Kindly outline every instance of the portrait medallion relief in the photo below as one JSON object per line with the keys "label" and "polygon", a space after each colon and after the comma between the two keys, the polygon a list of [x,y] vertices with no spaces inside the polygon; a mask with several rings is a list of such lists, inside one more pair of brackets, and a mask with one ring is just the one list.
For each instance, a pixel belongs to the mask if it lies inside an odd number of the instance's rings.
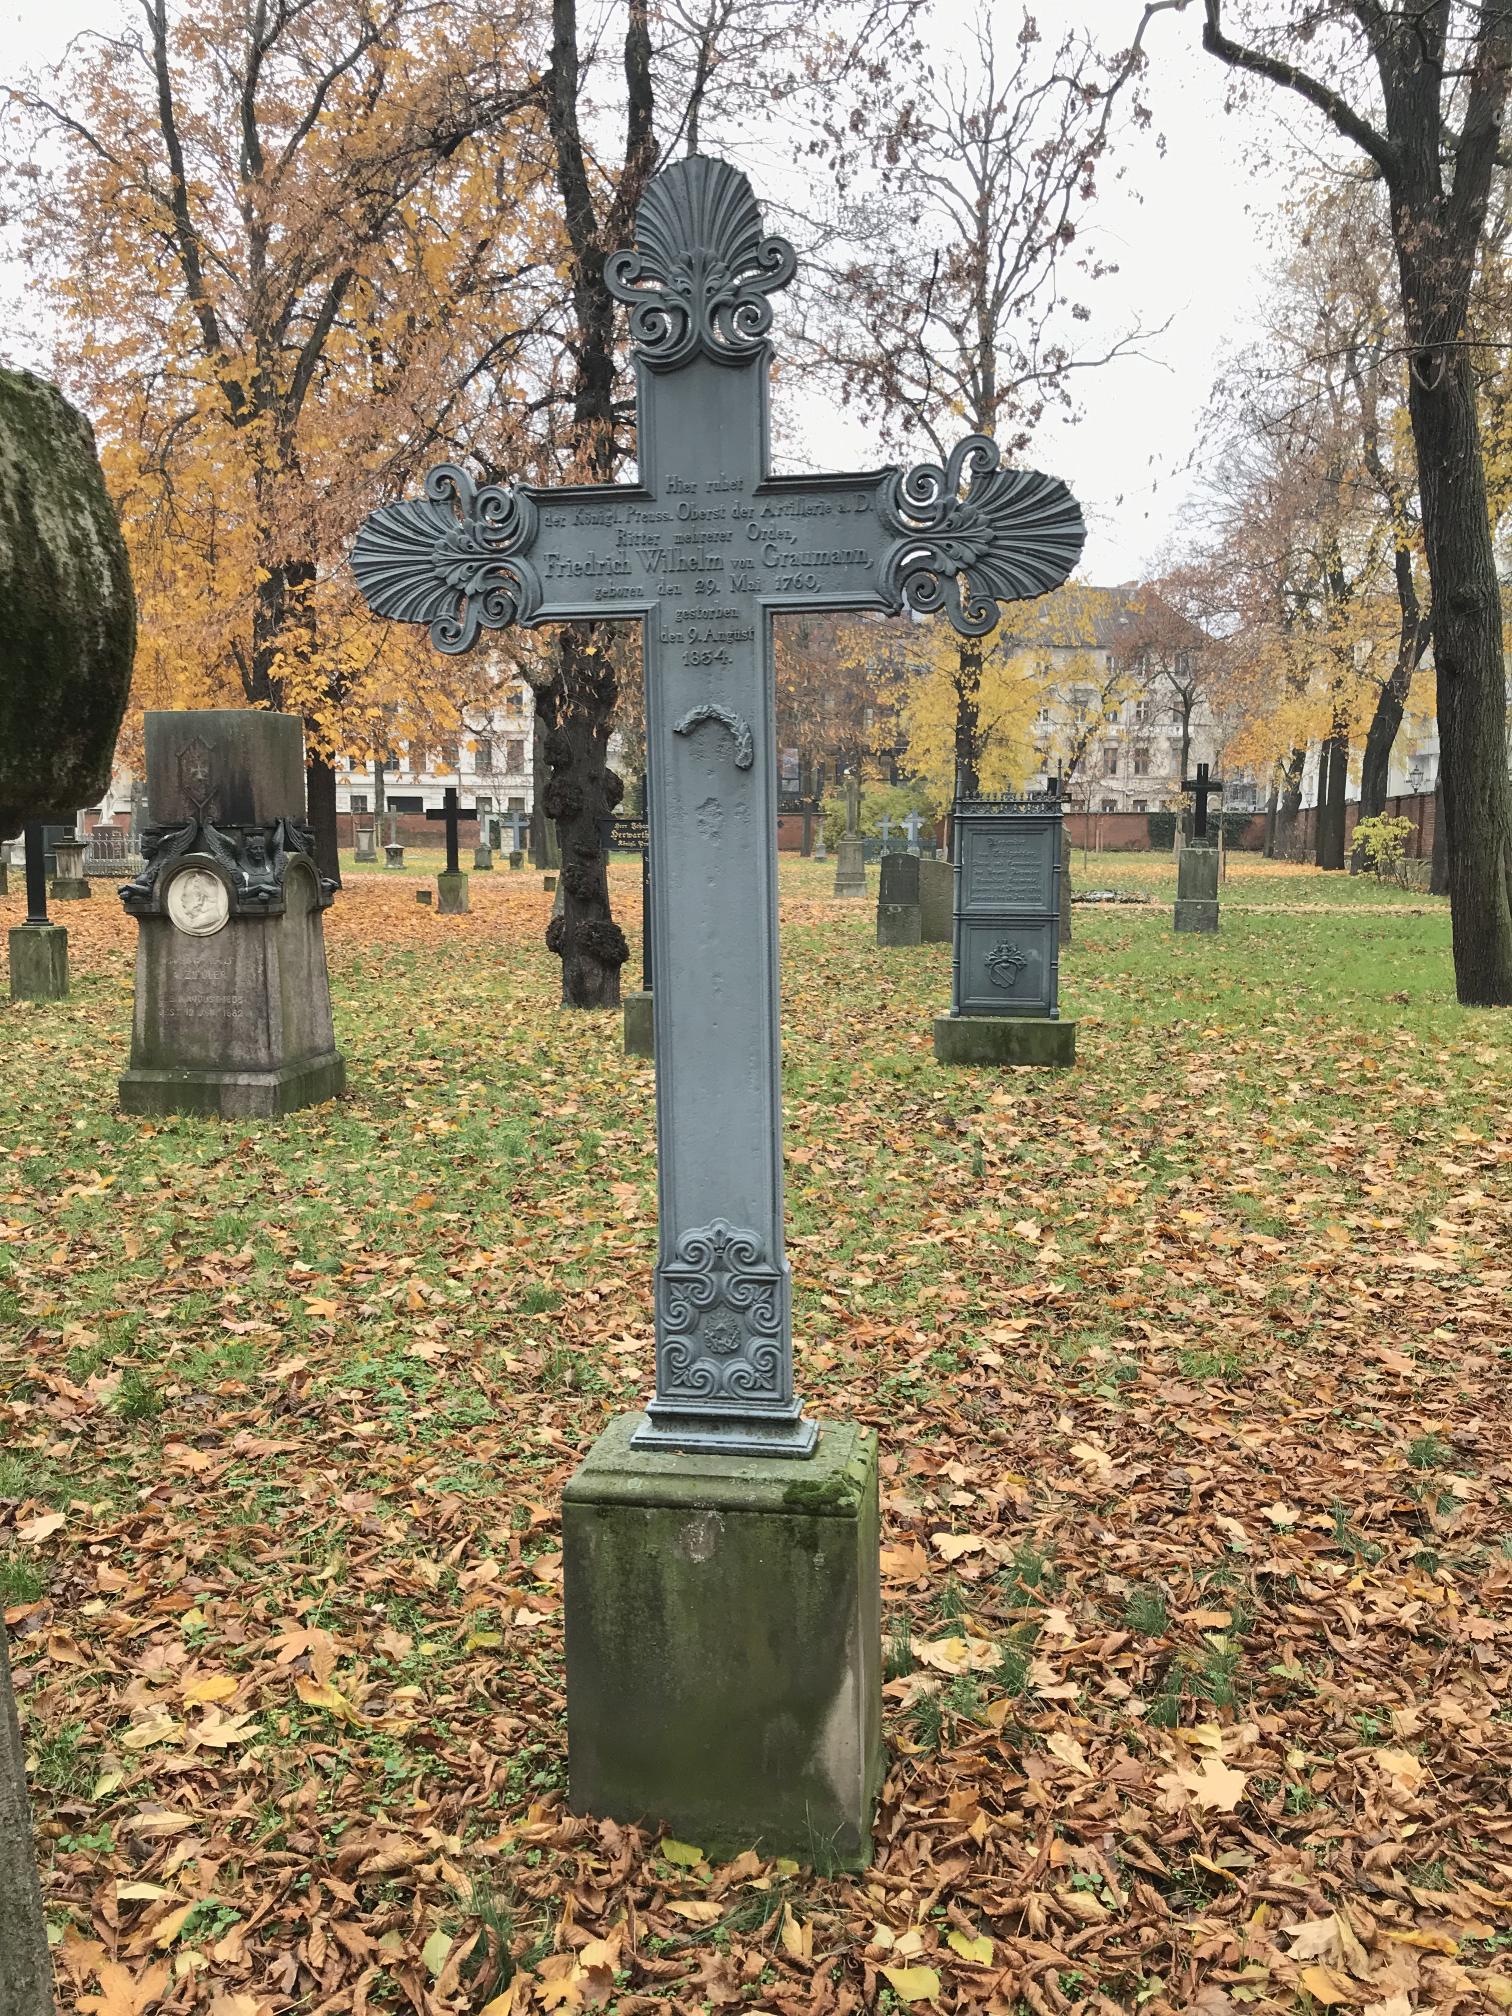
{"label": "portrait medallion relief", "polygon": [[170,920],[178,930],[188,935],[201,936],[215,935],[228,921],[230,906],[229,892],[221,878],[208,869],[191,867],[183,870],[174,877],[166,892],[166,907]]}

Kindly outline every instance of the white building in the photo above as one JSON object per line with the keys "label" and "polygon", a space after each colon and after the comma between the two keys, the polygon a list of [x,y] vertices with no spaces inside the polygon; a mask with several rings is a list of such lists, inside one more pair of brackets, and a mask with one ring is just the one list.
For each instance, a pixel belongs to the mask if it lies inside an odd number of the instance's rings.
{"label": "white building", "polygon": [[[483,814],[530,813],[533,807],[533,706],[529,689],[522,683],[508,687],[493,704],[464,707],[462,729],[426,747],[399,742],[385,754],[381,785],[384,813],[396,817],[419,816],[441,808],[446,787],[456,787],[463,803]],[[337,816],[358,826],[374,812],[379,789],[374,763],[347,757],[337,764]]]}

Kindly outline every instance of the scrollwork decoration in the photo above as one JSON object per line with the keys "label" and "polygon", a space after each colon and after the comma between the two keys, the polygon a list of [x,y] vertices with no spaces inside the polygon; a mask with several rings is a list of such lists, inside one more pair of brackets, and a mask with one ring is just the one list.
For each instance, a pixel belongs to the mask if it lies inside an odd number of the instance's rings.
{"label": "scrollwork decoration", "polygon": [[494,484],[479,488],[459,465],[441,464],[427,473],[424,497],[381,506],[364,521],[353,547],[351,564],[361,592],[374,614],[402,621],[429,623],[432,645],[450,656],[471,650],[482,629],[499,629],[530,618],[541,597],[538,575],[523,555],[534,537],[538,512],[526,494]]}
{"label": "scrollwork decoration", "polygon": [[759,1234],[719,1219],[680,1236],[672,1259],[658,1271],[661,1341],[658,1392],[679,1400],[709,1399],[719,1396],[776,1403],[785,1400],[782,1331],[782,1274],[769,1261]]}
{"label": "scrollwork decoration", "polygon": [[769,295],[787,285],[796,271],[796,253],[788,240],[765,234],[760,209],[746,177],[726,162],[696,156],[671,165],[651,182],[636,213],[636,249],[616,252],[605,263],[605,282],[613,296],[631,307],[631,335],[641,359],[659,370],[677,368],[700,350],[717,361],[736,362],[758,353],[773,320]]}
{"label": "scrollwork decoration", "polygon": [[883,586],[895,609],[907,607],[926,615],[943,609],[958,633],[982,636],[998,622],[1000,603],[1037,597],[1062,584],[1077,563],[1087,534],[1079,505],[1064,482],[1036,471],[1003,470],[996,442],[975,434],[956,446],[944,466],[926,462],[893,476],[882,496],[881,519],[899,540],[883,560]]}

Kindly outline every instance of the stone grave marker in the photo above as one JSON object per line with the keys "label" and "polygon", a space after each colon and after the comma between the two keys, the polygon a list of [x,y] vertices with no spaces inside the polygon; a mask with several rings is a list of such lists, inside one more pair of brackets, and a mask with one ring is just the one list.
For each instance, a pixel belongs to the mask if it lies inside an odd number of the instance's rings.
{"label": "stone grave marker", "polygon": [[359,824],[356,828],[354,860],[359,864],[372,865],[377,863],[376,825],[370,824]]}
{"label": "stone grave marker", "polygon": [[25,883],[27,914],[23,924],[9,931],[10,990],[12,999],[50,1000],[68,997],[68,935],[66,929],[52,924],[48,912],[44,822],[38,818],[26,821],[23,831]]}
{"label": "stone grave marker", "polygon": [[957,853],[951,1012],[935,1019],[935,1054],[941,1062],[1069,1066],[1075,1062],[1076,1024],[1060,1018],[1058,995],[1060,892],[1063,835],[1062,802],[1054,792],[1044,797],[980,796],[958,798],[953,811]]}
{"label": "stone grave marker", "polygon": [[53,900],[85,900],[91,898],[92,893],[85,871],[84,858],[87,845],[86,839],[74,835],[58,838],[54,843],[55,872],[51,887]]}
{"label": "stone grave marker", "polygon": [[860,808],[860,784],[854,773],[848,773],[845,782],[846,825],[844,834],[837,844],[834,895],[838,898],[864,896],[866,887],[864,842],[859,828]]}
{"label": "stone grave marker", "polygon": [[985,634],[1007,599],[1042,593],[1066,578],[1085,537],[1075,499],[1053,478],[1001,469],[994,444],[972,436],[942,464],[848,475],[773,475],[768,451],[769,296],[793,277],[795,252],[765,230],[746,178],[718,159],[680,159],[650,183],[637,214],[637,246],[607,259],[605,284],[630,307],[639,440],[635,483],[481,489],[455,464],[431,472],[423,498],[382,508],[361,528],[352,564],[376,613],[429,624],[437,647],[459,652],[502,625],[614,618],[643,625],[647,747],[655,810],[650,833],[659,1212],[655,1397],[605,1430],[567,1487],[563,1507],[570,1802],[576,1812],[665,1821],[716,1856],[743,1845],[864,1863],[881,1769],[877,1441],[869,1430],[806,1419],[792,1383],[791,1282],[784,1248],[776,840],[777,773],[770,618],[779,610],[944,610],[965,634]]}
{"label": "stone grave marker", "polygon": [[908,852],[915,854],[920,854],[920,833],[924,822],[917,812],[911,810],[902,821]]}
{"label": "stone grave marker", "polygon": [[883,854],[880,864],[876,941],[879,948],[916,946],[921,943],[919,859],[901,851]]}
{"label": "stone grave marker", "polygon": [[954,891],[954,867],[947,859],[919,857],[920,942],[951,944],[953,936]]}
{"label": "stone grave marker", "polygon": [[385,868],[402,870],[405,864],[404,859],[405,849],[404,844],[394,841],[384,843]]}
{"label": "stone grave marker", "polygon": [[334,1046],[322,920],[336,887],[319,875],[306,808],[302,724],[297,717],[251,709],[148,713],[145,717],[146,770],[152,821],[142,835],[144,866],[118,893],[139,926],[131,1061],[120,1082],[120,1103],[127,1112],[272,1116],[334,1097],[344,1088],[344,1062]]}
{"label": "stone grave marker", "polygon": [[1178,886],[1173,928],[1178,932],[1216,933],[1219,929],[1219,854],[1208,824],[1208,796],[1222,793],[1222,782],[1210,777],[1208,763],[1198,763],[1195,779],[1182,781],[1181,791],[1193,795],[1193,828],[1191,838],[1178,854]]}

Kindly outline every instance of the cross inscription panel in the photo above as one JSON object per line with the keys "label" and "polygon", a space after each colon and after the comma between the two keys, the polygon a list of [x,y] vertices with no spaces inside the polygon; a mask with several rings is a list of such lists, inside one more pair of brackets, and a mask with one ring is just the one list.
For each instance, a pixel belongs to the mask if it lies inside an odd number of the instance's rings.
{"label": "cross inscription panel", "polygon": [[783,239],[767,236],[746,178],[721,161],[680,160],[651,182],[637,217],[637,247],[607,261],[606,283],[630,308],[637,388],[638,482],[624,485],[479,490],[455,464],[431,472],[424,498],[381,508],[361,529],[352,559],[361,588],[377,614],[429,624],[437,648],[459,652],[503,624],[625,619],[643,623],[648,766],[656,814],[650,836],[659,1202],[655,1393],[636,1441],[666,1448],[808,1455],[816,1438],[792,1388],[791,1285],[783,1242],[773,617],[779,610],[943,611],[964,635],[990,630],[1004,601],[1043,593],[1067,577],[1085,538],[1079,508],[1062,483],[1034,472],[1001,470],[993,443],[969,436],[943,464],[842,475],[774,476],[769,465],[770,294],[792,279],[796,255]]}

